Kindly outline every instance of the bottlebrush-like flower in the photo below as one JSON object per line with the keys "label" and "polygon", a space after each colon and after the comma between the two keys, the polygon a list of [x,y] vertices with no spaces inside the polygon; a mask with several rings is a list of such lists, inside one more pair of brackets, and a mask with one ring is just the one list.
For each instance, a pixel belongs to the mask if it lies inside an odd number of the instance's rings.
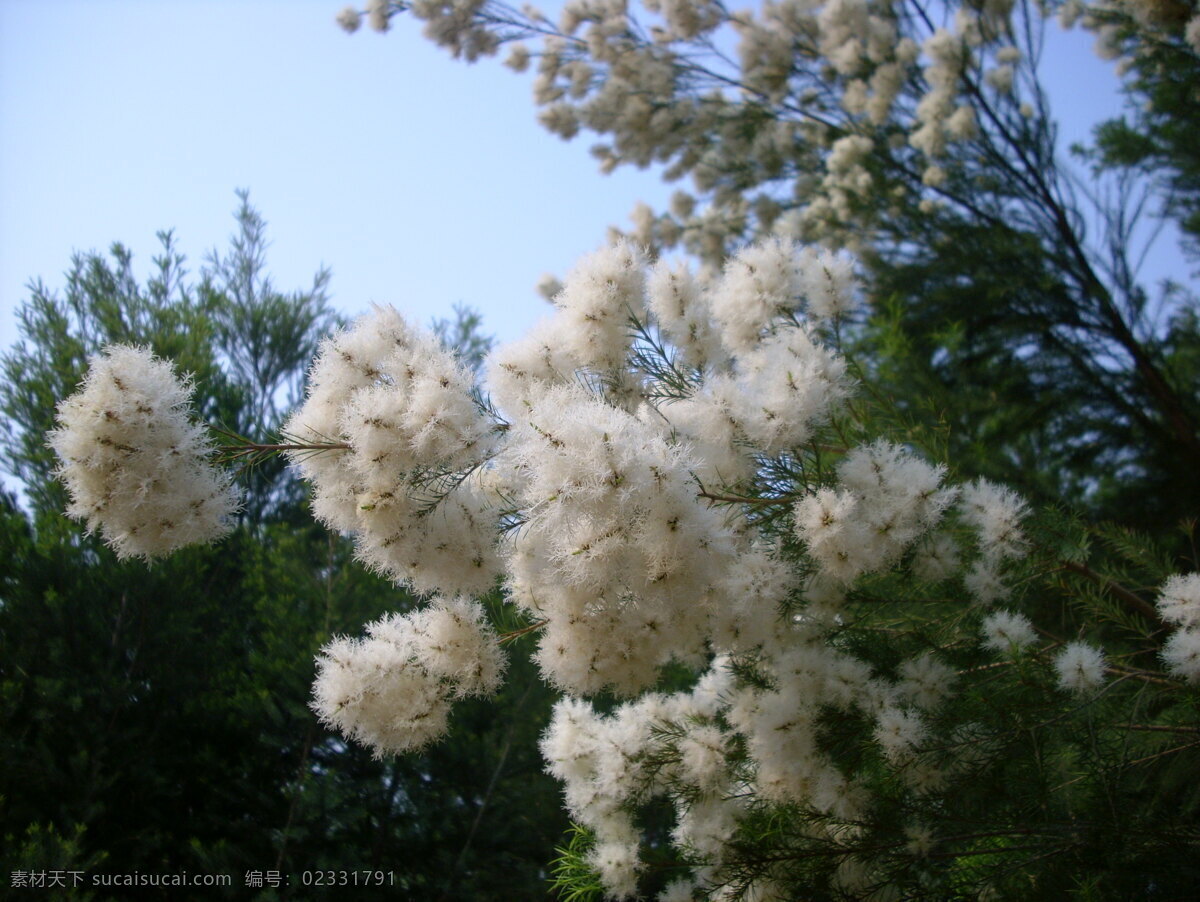
{"label": "bottlebrush-like flower", "polygon": [[48,433],[48,443],[61,460],[57,472],[71,496],[67,514],[86,522],[89,532],[99,531],[120,558],[162,556],[186,545],[213,541],[228,532],[239,501],[227,475],[210,464],[211,447],[203,427],[188,420],[192,391],[190,380],[178,378],[169,362],[156,358],[148,349],[113,345],[92,359],[81,389],[58,405],[58,428]]}
{"label": "bottlebrush-like flower", "polygon": [[395,614],[368,625],[365,639],[337,638],[323,648],[314,685],[312,707],[324,721],[351,739],[365,744],[379,756],[420,748],[446,733],[450,703],[453,698],[490,693],[498,685],[505,663],[497,637],[488,625],[481,606],[470,600],[437,598],[430,607],[402,615]]}
{"label": "bottlebrush-like flower", "polygon": [[1103,652],[1096,648],[1083,642],[1070,642],[1055,659],[1054,664],[1060,688],[1076,692],[1086,692],[1097,687],[1103,682],[1106,664]]}

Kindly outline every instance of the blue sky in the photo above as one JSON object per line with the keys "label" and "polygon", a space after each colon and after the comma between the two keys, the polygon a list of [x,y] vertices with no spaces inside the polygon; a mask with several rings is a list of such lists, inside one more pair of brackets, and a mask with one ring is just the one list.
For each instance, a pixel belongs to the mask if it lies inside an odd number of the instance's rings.
{"label": "blue sky", "polygon": [[636,199],[668,196],[653,174],[634,172],[601,178],[583,143],[568,145],[542,131],[535,121],[528,80],[489,60],[471,67],[455,61],[420,37],[418,24],[406,21],[386,36],[364,29],[351,37],[336,26],[337,0],[0,0],[0,347],[16,339],[13,310],[28,294],[24,286],[33,276],[59,287],[72,250],[103,250],[120,239],[144,265],[157,247],[155,231],[172,227],[194,270],[214,245],[223,248],[234,227],[235,189],[245,187],[270,226],[269,270],[280,290],[306,286],[319,265],[331,267],[333,300],[351,314],[388,301],[423,323],[461,301],[486,311],[488,330],[514,339],[547,309],[533,289],[543,271],[560,272],[603,241],[605,225],[625,220]]}
{"label": "blue sky", "polygon": [[[402,20],[389,35],[343,33],[333,22],[341,0],[0,0],[0,349],[16,340],[15,311],[34,276],[57,288],[73,250],[104,250],[116,239],[132,249],[143,273],[160,229],[173,228],[193,270],[214,246],[223,249],[234,226],[235,188],[245,188],[270,225],[269,271],[280,290],[306,286],[319,265],[331,267],[333,302],[351,315],[385,301],[425,324],[460,300],[483,311],[487,329],[505,340],[515,338],[547,310],[533,288],[542,272],[564,273],[575,259],[598,246],[609,223],[624,223],[637,199],[661,206],[670,192],[651,172],[624,171],[601,177],[587,152],[588,138],[564,144],[536,125],[528,76],[515,76],[494,60],[467,67],[426,42],[413,21]],[[1089,123],[1118,107],[1110,66],[1091,55],[1089,37],[1075,32],[1050,47],[1059,108],[1071,112],[1067,134],[1082,137]]]}

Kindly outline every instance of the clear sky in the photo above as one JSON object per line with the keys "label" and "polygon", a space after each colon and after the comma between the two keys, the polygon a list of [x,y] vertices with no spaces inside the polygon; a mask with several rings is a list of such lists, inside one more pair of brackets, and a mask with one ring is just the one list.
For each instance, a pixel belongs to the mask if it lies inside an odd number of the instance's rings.
{"label": "clear sky", "polygon": [[485,311],[487,329],[505,339],[515,338],[548,309],[533,289],[543,271],[563,273],[577,257],[599,246],[608,223],[624,222],[637,198],[664,199],[669,192],[648,172],[600,177],[584,143],[564,144],[535,123],[529,83],[492,60],[471,67],[453,60],[421,37],[418,23],[404,20],[387,36],[366,29],[349,36],[334,24],[339,0],[0,0],[0,347],[17,337],[13,312],[34,276],[58,288],[73,250],[104,250],[117,239],[144,265],[157,248],[156,230],[173,228],[194,270],[212,247],[224,248],[234,228],[235,188],[246,188],[269,225],[268,271],[282,291],[307,286],[320,265],[331,267],[333,300],[351,314],[388,301],[425,324],[460,300]]}
{"label": "clear sky", "polygon": [[[420,37],[418,23],[402,18],[390,34],[346,34],[332,21],[345,0],[0,0],[0,349],[16,340],[14,312],[35,276],[58,288],[73,250],[104,250],[116,239],[132,249],[143,273],[160,229],[173,228],[194,271],[207,251],[224,247],[234,227],[235,189],[244,187],[269,224],[268,270],[281,291],[306,286],[319,265],[331,267],[333,301],[351,315],[386,301],[425,324],[460,300],[483,311],[487,330],[506,340],[517,337],[547,309],[533,289],[542,272],[564,273],[575,259],[602,243],[606,224],[623,223],[639,198],[661,207],[670,192],[651,172],[627,171],[601,177],[587,151],[587,137],[565,144],[536,126],[528,76],[516,76],[493,60],[467,67]],[[1118,108],[1110,66],[1091,55],[1088,36],[1076,33],[1050,48],[1069,136],[1084,137],[1089,123]]]}

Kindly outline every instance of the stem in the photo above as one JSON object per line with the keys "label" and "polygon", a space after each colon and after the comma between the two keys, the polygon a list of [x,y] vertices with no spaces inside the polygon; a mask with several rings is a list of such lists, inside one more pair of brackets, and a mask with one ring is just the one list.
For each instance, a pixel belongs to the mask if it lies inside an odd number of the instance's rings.
{"label": "stem", "polygon": [[1200,742],[1193,742],[1184,745],[1171,748],[1158,753],[1128,762],[1126,766],[1131,766],[1146,763],[1150,761],[1196,747],[1200,744]]}
{"label": "stem", "polygon": [[527,626],[501,635],[499,641],[503,644],[509,643],[520,637],[537,630],[549,623],[549,619],[543,619]]}
{"label": "stem", "polygon": [[248,453],[272,452],[302,450],[351,450],[351,445],[344,443],[334,443],[275,443],[271,444],[249,443],[237,445],[228,445],[218,446],[217,450],[222,453],[237,455]]}
{"label": "stem", "polygon": [[1143,682],[1152,683],[1168,686],[1175,689],[1181,688],[1181,684],[1168,680],[1150,672],[1139,670],[1134,670],[1121,667],[1114,665],[1109,665],[1107,670],[1124,678],[1139,680]]}
{"label": "stem", "polygon": [[1149,724],[1110,724],[1111,728],[1138,731],[1147,731],[1192,734],[1200,734],[1200,728]]}
{"label": "stem", "polygon": [[[302,789],[309,773],[308,763],[314,742],[316,730],[316,722],[310,719],[304,742],[297,772],[296,783],[289,805],[287,818],[282,833],[275,868],[282,872],[284,859],[291,829],[294,821]],[[328,534],[327,539],[328,561],[324,576],[325,607],[322,633],[323,637],[328,635],[333,594],[332,589],[332,580],[335,548],[333,534]]]}
{"label": "stem", "polygon": [[713,501],[727,503],[735,503],[762,506],[769,506],[788,503],[798,499],[800,495],[790,495],[771,498],[761,498],[715,493],[702,489],[697,493],[697,497]]}
{"label": "stem", "polygon": [[1119,599],[1135,610],[1150,619],[1155,626],[1161,628],[1163,625],[1154,606],[1132,592],[1104,577],[1084,564],[1072,561],[1063,561],[1061,568],[1079,575],[1108,591],[1115,597]]}
{"label": "stem", "polygon": [[[441,899],[450,899],[457,875],[462,872],[462,868],[485,811],[490,801],[510,751],[518,719],[512,718],[506,732],[498,762],[490,777],[484,796],[478,808],[464,844],[457,857],[448,882]],[[517,710],[522,710],[535,683],[531,681],[517,704]]]}

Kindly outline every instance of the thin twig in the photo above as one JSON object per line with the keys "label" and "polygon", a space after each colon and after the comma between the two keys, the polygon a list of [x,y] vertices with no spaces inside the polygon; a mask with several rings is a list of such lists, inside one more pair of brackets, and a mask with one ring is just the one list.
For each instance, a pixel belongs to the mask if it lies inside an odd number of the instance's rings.
{"label": "thin twig", "polygon": [[549,619],[543,619],[527,626],[501,635],[499,640],[502,644],[506,644],[522,636],[535,631],[548,624]]}
{"label": "thin twig", "polygon": [[798,499],[799,495],[773,497],[769,498],[759,498],[710,492],[702,488],[696,496],[707,500],[725,503],[734,503],[761,506],[769,506],[789,503]]}
{"label": "thin twig", "polygon": [[1108,724],[1107,726],[1117,729],[1123,729],[1137,731],[1148,731],[1193,734],[1200,734],[1200,728],[1164,725],[1148,724]]}
{"label": "thin twig", "polygon": [[270,444],[248,443],[247,444],[218,446],[217,450],[222,453],[237,455],[248,453],[268,453],[266,452],[313,450],[319,451],[328,450],[351,450],[351,445],[344,443],[276,443]]}
{"label": "thin twig", "polygon": [[1079,575],[1108,591],[1113,595],[1148,618],[1157,626],[1161,627],[1162,623],[1154,606],[1134,593],[1106,578],[1086,565],[1075,561],[1063,561],[1060,568]]}

